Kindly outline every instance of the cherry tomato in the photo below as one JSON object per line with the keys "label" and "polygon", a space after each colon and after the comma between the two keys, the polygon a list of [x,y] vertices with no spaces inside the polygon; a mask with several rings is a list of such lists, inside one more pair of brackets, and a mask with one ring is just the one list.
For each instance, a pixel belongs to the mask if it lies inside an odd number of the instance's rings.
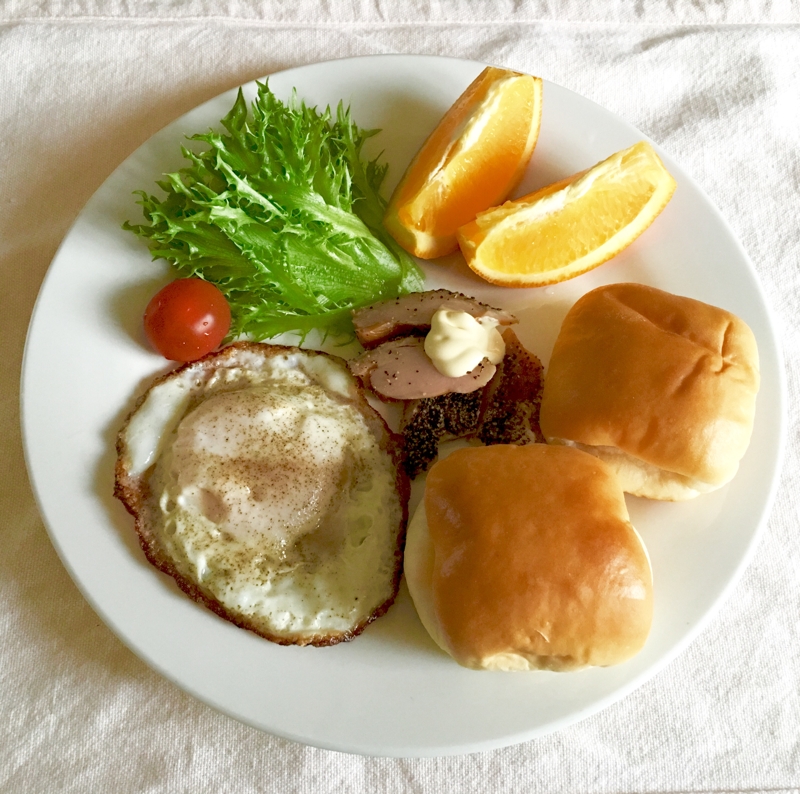
{"label": "cherry tomato", "polygon": [[186,278],[174,281],[158,292],[151,300],[144,313],[144,330],[152,346],[167,359],[182,362],[195,361],[218,347],[230,328],[231,317],[230,308],[224,295],[215,285],[198,278]]}

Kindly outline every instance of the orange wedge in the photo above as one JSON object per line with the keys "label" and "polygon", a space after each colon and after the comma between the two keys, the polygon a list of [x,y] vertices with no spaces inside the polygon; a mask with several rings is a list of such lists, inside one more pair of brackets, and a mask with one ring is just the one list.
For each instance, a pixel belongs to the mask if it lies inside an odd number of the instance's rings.
{"label": "orange wedge", "polygon": [[480,213],[475,220],[461,227],[458,232],[459,245],[470,268],[489,282],[507,286],[525,287],[546,285],[572,278],[600,265],[632,243],[653,221],[666,205],[677,185],[651,146],[645,142],[641,142],[613,155],[592,168],[521,198]]}
{"label": "orange wedge", "polygon": [[407,251],[422,258],[434,258],[457,250],[456,230],[476,217],[477,213],[503,201],[522,177],[538,138],[541,118],[542,79],[494,67],[487,67],[466,90],[445,115],[414,158],[391,197],[384,220],[386,228]]}

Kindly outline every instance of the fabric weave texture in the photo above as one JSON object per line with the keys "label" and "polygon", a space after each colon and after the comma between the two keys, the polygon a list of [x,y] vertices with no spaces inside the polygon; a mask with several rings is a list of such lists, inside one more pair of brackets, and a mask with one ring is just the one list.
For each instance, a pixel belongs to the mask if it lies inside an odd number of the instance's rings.
{"label": "fabric weave texture", "polygon": [[[260,1],[0,0],[0,295],[0,443],[6,463],[0,469],[0,715],[0,792],[172,792],[338,792],[531,792],[604,794],[702,792],[800,792],[800,435],[797,424],[800,389],[800,7],[796,0],[599,0],[411,1],[400,5],[383,0]],[[718,615],[688,650],[642,688],[603,712],[558,733],[502,750],[449,759],[365,759],[309,748],[256,731],[210,709],[149,669],[107,629],[74,585],[45,533],[25,471],[19,423],[19,374],[27,325],[46,269],[79,210],[115,166],[165,124],[223,90],[288,67],[348,56],[395,52],[464,57],[534,73],[578,92],[626,119],[669,151],[701,185],[733,228],[755,265],[782,335],[789,397],[790,432],[782,481],[769,526],[747,571]]]}

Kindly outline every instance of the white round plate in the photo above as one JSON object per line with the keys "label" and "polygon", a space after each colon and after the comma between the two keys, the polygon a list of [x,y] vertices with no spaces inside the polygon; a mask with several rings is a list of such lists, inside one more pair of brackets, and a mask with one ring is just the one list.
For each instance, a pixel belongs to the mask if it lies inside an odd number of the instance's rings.
{"label": "white round plate", "polygon": [[[145,245],[120,224],[142,218],[132,190],[155,191],[155,179],[182,166],[180,146],[185,136],[215,126],[234,103],[233,90],[202,105],[159,132],[117,168],[87,204],[58,251],[41,290],[28,334],[22,385],[23,432],[30,477],[54,545],[78,586],[103,619],[145,661],[181,687],[217,709],[263,730],[319,747],[374,755],[415,756],[464,753],[512,744],[558,729],[600,710],[638,687],[688,644],[731,589],[750,556],[773,497],[781,457],[785,399],[779,348],[760,285],[746,254],[707,197],[666,153],[659,152],[679,184],[673,199],[649,230],[625,252],[595,271],[561,285],[535,290],[507,290],[480,282],[456,256],[426,266],[429,286],[459,289],[519,314],[521,340],[547,362],[562,317],[579,295],[604,282],[637,281],[719,305],[741,316],[754,329],[761,355],[762,379],[752,444],[731,486],[683,505],[628,499],[632,517],[649,549],[654,570],[655,618],[645,650],[626,664],[572,673],[487,673],[463,669],[436,648],[419,623],[404,585],[393,608],[353,642],[323,649],[279,647],[231,625],[185,597],[170,579],[149,566],[138,546],[130,517],[112,497],[115,434],[137,397],[154,376],[170,368],[144,344],[140,317],[150,296],[170,278],[164,263],[152,263]],[[270,76],[270,87],[285,99],[294,87],[309,105],[349,103],[359,126],[384,130],[369,143],[389,162],[388,191],[445,110],[484,67],[476,62],[420,56],[378,56],[314,64]],[[520,194],[583,169],[644,137],[636,129],[593,103],[555,84],[545,83],[541,135]]]}

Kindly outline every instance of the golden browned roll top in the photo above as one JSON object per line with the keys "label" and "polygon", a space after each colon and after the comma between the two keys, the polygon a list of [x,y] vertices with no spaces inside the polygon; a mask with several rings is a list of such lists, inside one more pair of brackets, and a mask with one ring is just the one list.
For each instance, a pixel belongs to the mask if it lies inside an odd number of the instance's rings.
{"label": "golden browned roll top", "polygon": [[721,486],[734,477],[751,437],[759,380],[757,347],[752,331],[741,319],[723,309],[643,285],[622,283],[600,287],[583,296],[567,314],[557,338],[545,380],[540,417],[541,428],[548,441],[573,444],[603,458],[616,470],[625,491],[652,498],[685,499]]}
{"label": "golden browned roll top", "polygon": [[652,623],[652,576],[646,550],[629,520],[622,491],[609,467],[595,457],[568,447],[536,444],[525,446],[501,445],[463,449],[436,463],[428,474],[425,496],[410,525],[405,556],[405,570],[409,589],[423,623],[437,644],[465,667],[508,670],[541,669],[568,670],[590,665],[609,665],[624,661],[641,650]]}

